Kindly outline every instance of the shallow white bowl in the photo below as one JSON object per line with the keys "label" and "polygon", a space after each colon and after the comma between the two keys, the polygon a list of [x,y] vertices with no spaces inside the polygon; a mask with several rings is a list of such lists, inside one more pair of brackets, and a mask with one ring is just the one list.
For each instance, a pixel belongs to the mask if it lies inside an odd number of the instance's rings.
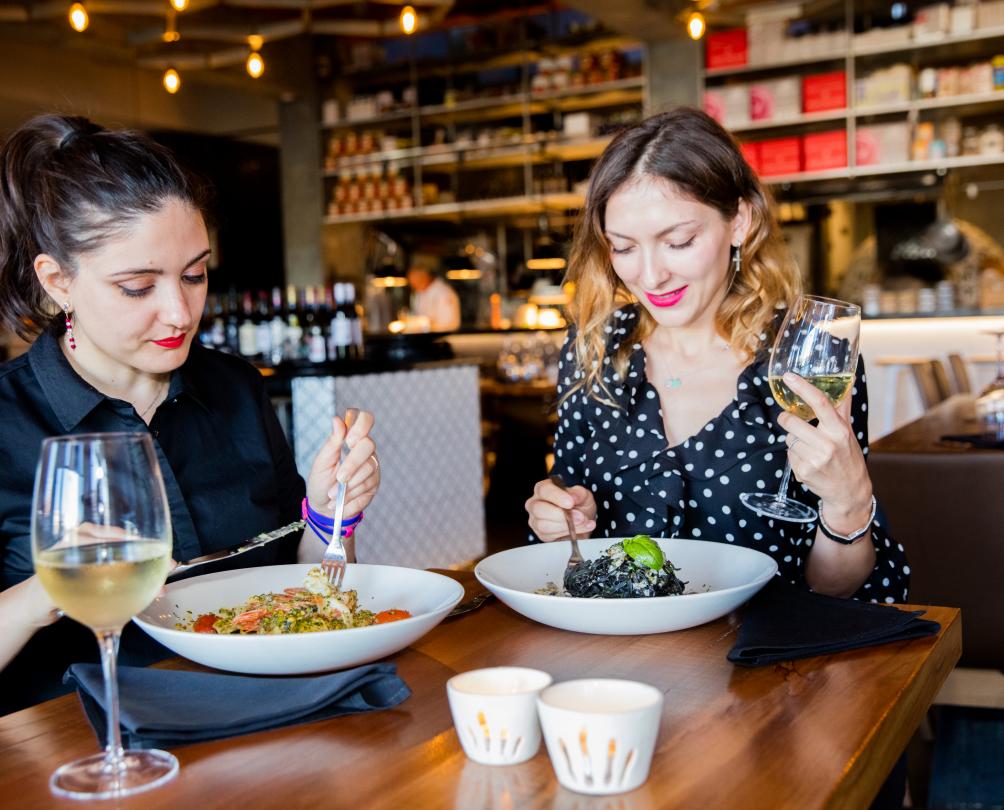
{"label": "shallow white bowl", "polygon": [[239,605],[252,595],[301,586],[311,564],[260,567],[215,573],[167,584],[166,594],[160,597],[133,620],[155,639],[179,655],[213,668],[241,673],[274,675],[311,673],[341,669],[377,660],[407,647],[435,627],[463,597],[463,586],[448,577],[422,570],[391,566],[348,564],[342,588],[357,590],[360,607],[376,612],[393,607],[410,611],[411,618],[378,625],[343,630],[283,635],[216,635],[177,630],[175,624],[219,609]]}
{"label": "shallow white bowl", "polygon": [[[679,569],[677,575],[687,583],[685,594],[677,596],[617,599],[559,597],[534,593],[549,581],[561,584],[571,545],[566,541],[528,545],[496,553],[481,561],[474,570],[477,578],[503,602],[514,610],[534,620],[557,628],[595,634],[628,635],[657,633],[685,629],[717,619],[747,601],[775,575],[778,565],[770,556],[755,550],[729,544],[691,539],[655,539],[668,559]],[[593,559],[609,546],[623,538],[595,538],[578,541],[585,560]]]}

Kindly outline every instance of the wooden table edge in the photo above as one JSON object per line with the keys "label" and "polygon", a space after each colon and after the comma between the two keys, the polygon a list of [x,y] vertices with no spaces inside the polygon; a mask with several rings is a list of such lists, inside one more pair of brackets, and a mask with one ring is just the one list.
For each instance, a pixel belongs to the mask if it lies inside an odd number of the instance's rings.
{"label": "wooden table edge", "polygon": [[[957,608],[939,608],[950,612],[950,619],[942,624],[941,632],[935,638],[924,658],[917,661],[909,680],[901,689],[901,699],[896,700],[851,760],[843,778],[839,781],[825,806],[829,808],[864,808],[870,805],[929,708],[961,656],[962,648],[961,611]],[[926,606],[903,605],[907,609],[925,609]],[[911,641],[903,644],[916,644]]]}

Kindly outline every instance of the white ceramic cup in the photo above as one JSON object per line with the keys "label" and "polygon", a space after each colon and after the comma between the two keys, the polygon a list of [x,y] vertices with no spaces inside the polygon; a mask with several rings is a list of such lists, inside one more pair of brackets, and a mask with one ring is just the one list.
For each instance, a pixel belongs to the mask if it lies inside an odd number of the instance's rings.
{"label": "white ceramic cup", "polygon": [[540,691],[551,684],[553,678],[547,673],[534,669],[515,667],[497,667],[469,671],[452,677],[447,683],[448,699],[456,731],[466,755],[475,762],[491,765],[503,765],[524,762],[536,754],[540,744],[540,728],[537,716],[537,697]]}
{"label": "white ceramic cup", "polygon": [[538,708],[545,741],[554,771],[561,785],[573,791],[589,794],[612,794],[630,791],[643,784],[648,775],[662,714],[663,696],[659,690],[647,684],[624,680],[586,679],[559,683],[544,689],[538,697]]}

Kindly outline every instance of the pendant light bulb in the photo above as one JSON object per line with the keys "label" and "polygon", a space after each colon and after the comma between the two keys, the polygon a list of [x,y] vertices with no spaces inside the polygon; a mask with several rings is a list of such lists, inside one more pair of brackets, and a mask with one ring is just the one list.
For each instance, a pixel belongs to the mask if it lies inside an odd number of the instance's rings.
{"label": "pendant light bulb", "polygon": [[686,25],[689,36],[694,40],[700,40],[703,36],[706,30],[706,23],[703,15],[699,12],[695,11],[689,15]]}
{"label": "pendant light bulb", "polygon": [[178,72],[173,68],[168,68],[163,75],[163,85],[166,91],[172,95],[178,92],[181,86],[181,78]]}
{"label": "pendant light bulb", "polygon": [[417,29],[418,19],[417,13],[414,7],[410,5],[405,5],[401,12],[399,20],[402,31],[407,35],[411,35]]}
{"label": "pendant light bulb", "polygon": [[188,8],[189,4],[189,0],[170,0],[170,4],[175,11],[180,12],[184,12]]}
{"label": "pendant light bulb", "polygon": [[248,73],[252,78],[257,79],[265,72],[265,63],[260,53],[256,51],[252,51],[248,56],[246,62],[246,69]]}
{"label": "pendant light bulb", "polygon": [[69,23],[74,30],[81,33],[85,31],[89,25],[89,15],[84,5],[80,2],[74,2],[71,6],[68,15]]}

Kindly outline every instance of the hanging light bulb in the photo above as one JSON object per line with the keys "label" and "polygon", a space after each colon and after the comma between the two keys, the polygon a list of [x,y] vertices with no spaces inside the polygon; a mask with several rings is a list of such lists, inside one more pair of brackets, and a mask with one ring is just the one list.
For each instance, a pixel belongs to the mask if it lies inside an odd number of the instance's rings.
{"label": "hanging light bulb", "polygon": [[418,21],[417,13],[414,7],[410,5],[405,5],[401,12],[399,20],[402,31],[407,35],[411,35],[416,30]]}
{"label": "hanging light bulb", "polygon": [[189,4],[189,0],[170,0],[170,4],[176,12],[182,12],[187,9]]}
{"label": "hanging light bulb", "polygon": [[259,78],[265,71],[265,63],[260,53],[256,51],[252,51],[248,56],[246,62],[246,69],[249,75],[255,79]]}
{"label": "hanging light bulb", "polygon": [[170,68],[165,71],[162,79],[164,88],[168,93],[173,94],[177,93],[181,85],[181,78],[178,72],[174,68]]}
{"label": "hanging light bulb", "polygon": [[84,5],[80,2],[75,2],[71,5],[68,16],[71,27],[78,32],[82,32],[86,30],[89,24],[89,15]]}
{"label": "hanging light bulb", "polygon": [[706,30],[706,23],[703,16],[700,12],[696,11],[689,15],[686,25],[689,36],[695,41],[702,38]]}

